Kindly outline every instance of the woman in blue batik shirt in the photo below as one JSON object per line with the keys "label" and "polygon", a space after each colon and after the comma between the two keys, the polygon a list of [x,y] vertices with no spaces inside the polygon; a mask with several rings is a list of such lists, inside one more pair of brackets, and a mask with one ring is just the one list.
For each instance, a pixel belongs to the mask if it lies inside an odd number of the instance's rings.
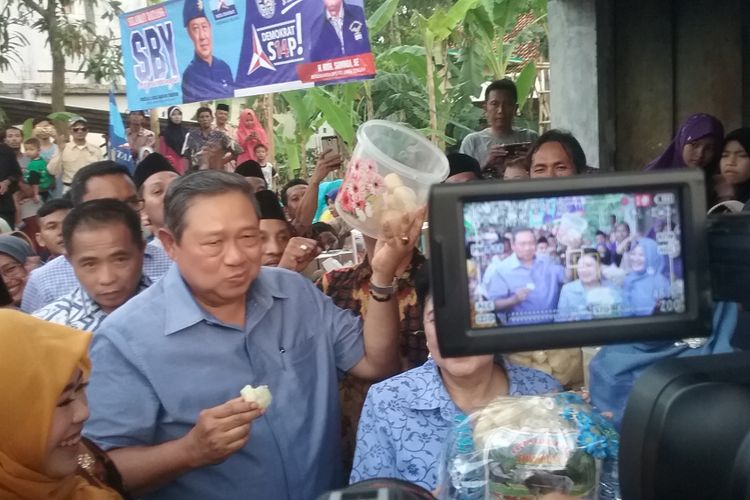
{"label": "woman in blue batik shirt", "polygon": [[352,483],[372,478],[386,477],[402,479],[433,491],[437,487],[439,463],[444,444],[455,423],[473,410],[480,408],[500,395],[518,395],[541,394],[560,391],[562,387],[552,377],[538,370],[514,365],[491,355],[445,358],[441,356],[437,342],[427,269],[424,265],[415,278],[418,303],[422,311],[427,344],[431,357],[424,365],[372,386],[367,395],[359,425],[353,468],[350,479]]}
{"label": "woman in blue batik shirt", "polygon": [[629,253],[630,271],[625,278],[623,285],[623,292],[626,311],[632,316],[648,316],[652,314],[660,301],[671,296],[669,280],[662,274],[661,270],[664,264],[663,257],[659,255],[656,241],[649,238],[643,237],[636,240]]}
{"label": "woman in blue batik shirt", "polygon": [[608,285],[602,278],[600,256],[596,249],[584,249],[576,265],[578,279],[562,286],[555,318],[556,322],[578,321],[599,318],[618,316],[620,312],[622,300],[619,291]]}

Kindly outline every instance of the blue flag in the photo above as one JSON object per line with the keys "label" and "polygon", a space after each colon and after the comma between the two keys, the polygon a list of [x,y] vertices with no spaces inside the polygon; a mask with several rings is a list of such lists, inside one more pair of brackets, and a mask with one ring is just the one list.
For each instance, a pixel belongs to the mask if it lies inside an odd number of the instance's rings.
{"label": "blue flag", "polygon": [[114,161],[127,166],[131,173],[134,173],[135,165],[131,150],[128,146],[124,124],[115,99],[114,93],[110,89],[109,96],[110,108],[109,112],[108,143],[109,158]]}

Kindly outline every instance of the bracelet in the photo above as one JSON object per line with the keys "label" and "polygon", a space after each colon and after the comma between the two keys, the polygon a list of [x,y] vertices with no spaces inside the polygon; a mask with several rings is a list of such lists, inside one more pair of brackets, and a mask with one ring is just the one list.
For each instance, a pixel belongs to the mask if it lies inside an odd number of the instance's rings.
{"label": "bracelet", "polygon": [[391,299],[393,295],[392,293],[388,294],[384,294],[383,296],[379,296],[372,290],[370,290],[369,293],[370,297],[376,301],[382,303],[387,302]]}
{"label": "bracelet", "polygon": [[381,295],[391,295],[395,293],[397,289],[398,280],[395,277],[392,282],[388,286],[383,286],[375,284],[371,279],[369,285],[369,290]]}

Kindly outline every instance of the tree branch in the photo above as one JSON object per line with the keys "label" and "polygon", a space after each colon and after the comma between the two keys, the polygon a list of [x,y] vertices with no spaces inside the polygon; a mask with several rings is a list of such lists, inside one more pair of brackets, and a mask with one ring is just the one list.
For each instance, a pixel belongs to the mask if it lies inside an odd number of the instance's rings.
{"label": "tree branch", "polygon": [[27,8],[33,11],[39,15],[45,18],[47,17],[47,11],[44,9],[33,0],[20,0],[21,3]]}

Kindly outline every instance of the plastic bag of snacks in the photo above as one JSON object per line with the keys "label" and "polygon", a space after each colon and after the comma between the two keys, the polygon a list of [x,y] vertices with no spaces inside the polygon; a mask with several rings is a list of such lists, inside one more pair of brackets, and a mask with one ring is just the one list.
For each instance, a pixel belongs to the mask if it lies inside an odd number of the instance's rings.
{"label": "plastic bag of snacks", "polygon": [[582,499],[615,499],[617,495],[616,461],[619,447],[618,434],[609,422],[595,411],[577,394],[568,392],[555,395],[510,397],[501,397],[461,421],[457,426],[447,445],[442,467],[438,498],[442,500],[535,500],[553,494]]}
{"label": "plastic bag of snacks", "polygon": [[538,369],[556,378],[560,384],[567,388],[579,388],[583,380],[582,361],[582,357],[580,348],[569,348],[567,349],[544,350],[514,353],[507,356],[510,362],[533,368]]}

